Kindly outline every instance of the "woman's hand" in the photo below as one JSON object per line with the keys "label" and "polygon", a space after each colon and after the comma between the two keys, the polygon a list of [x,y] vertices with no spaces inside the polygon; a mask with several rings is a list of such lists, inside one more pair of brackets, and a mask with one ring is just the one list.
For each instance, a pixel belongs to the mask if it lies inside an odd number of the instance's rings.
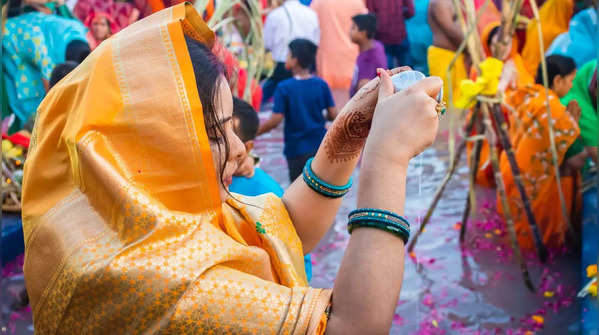
{"label": "woman's hand", "polygon": [[[373,79],[360,89],[344,107],[335,120],[323,142],[329,163],[338,163],[350,161],[358,157],[362,151],[365,142],[370,130],[375,108],[377,102],[380,79],[378,77]],[[388,71],[383,71],[389,76],[401,72],[410,70],[410,67],[405,66]]]}
{"label": "woman's hand", "polygon": [[[427,78],[404,91],[395,94],[389,74],[385,71],[380,71],[380,85],[377,96],[377,102],[364,153],[358,193],[358,208],[375,208],[388,210],[400,215],[404,215],[406,177],[408,160],[419,153],[432,143],[437,132],[438,118],[435,108],[437,104],[436,97],[443,83],[438,77]],[[353,231],[344,255],[333,290],[331,314],[327,328],[327,334],[388,334],[390,328],[402,283],[405,246],[401,239],[387,232],[372,228],[360,228]]]}
{"label": "woman's hand", "polygon": [[579,122],[581,114],[581,109],[577,101],[578,100],[571,100],[568,104],[566,108],[566,110],[575,120],[578,125],[578,121]]}
{"label": "woman's hand", "polygon": [[381,82],[378,92],[378,100],[365,150],[365,158],[376,159],[378,163],[385,161],[389,162],[406,163],[413,157],[417,155],[433,143],[437,132],[438,124],[438,115],[435,109],[437,103],[435,99],[443,84],[440,78],[436,77],[426,78],[413,86],[399,93],[394,93],[394,88],[389,75],[385,70],[379,71]]}

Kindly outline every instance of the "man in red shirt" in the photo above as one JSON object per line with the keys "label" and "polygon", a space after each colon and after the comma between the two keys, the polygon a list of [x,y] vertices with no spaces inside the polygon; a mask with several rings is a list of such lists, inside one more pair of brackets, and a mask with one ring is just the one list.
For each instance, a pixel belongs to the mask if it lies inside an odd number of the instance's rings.
{"label": "man in red shirt", "polygon": [[367,9],[376,15],[378,24],[375,39],[383,43],[388,62],[388,68],[393,68],[398,66],[409,65],[409,44],[406,29],[405,20],[413,17],[415,13],[413,0],[366,0]]}

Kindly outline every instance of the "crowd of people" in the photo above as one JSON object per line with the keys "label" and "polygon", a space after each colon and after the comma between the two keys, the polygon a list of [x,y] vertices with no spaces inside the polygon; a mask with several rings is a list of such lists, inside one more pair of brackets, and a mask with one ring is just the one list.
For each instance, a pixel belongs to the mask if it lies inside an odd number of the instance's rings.
{"label": "crowd of people", "polygon": [[[453,0],[278,0],[242,0],[228,15],[235,20],[215,34],[204,23],[218,10],[221,0],[209,0],[204,12],[196,13],[192,6],[177,0],[9,0],[3,6],[2,119],[14,114],[15,120],[6,137],[17,131],[37,133],[23,178],[23,223],[28,259],[25,268],[29,295],[40,333],[56,331],[56,314],[65,329],[119,330],[159,329],[184,333],[208,330],[246,332],[267,329],[288,329],[294,333],[340,333],[388,329],[401,285],[403,248],[409,234],[403,214],[407,161],[432,143],[438,124],[435,98],[442,89],[445,106],[450,109],[460,97],[462,81],[477,77],[468,50],[455,54],[464,42],[465,32]],[[502,1],[474,0],[475,10],[484,9],[476,27],[485,56],[498,58],[503,64],[498,86],[509,141],[522,175],[515,179],[505,148],[497,143],[501,174],[522,249],[535,248],[516,181],[522,180],[546,246],[563,247],[569,222],[577,217],[582,175],[598,164],[599,119],[597,109],[597,41],[597,3],[569,0],[525,0],[514,35],[506,37],[501,22]],[[351,185],[350,175],[362,158],[358,214],[373,219],[366,221],[350,217],[352,235],[333,291],[307,287],[311,274],[309,253],[331,225],[342,196]],[[260,159],[253,154],[254,140],[283,123],[284,149],[291,185],[286,191],[259,167]],[[261,27],[264,47],[274,62],[272,72],[248,86],[248,72],[238,60],[249,30]],[[437,78],[425,78],[406,94],[394,92],[390,76],[410,69],[406,65]],[[496,187],[489,145],[485,139],[476,171],[477,184]],[[261,9],[263,16],[252,23],[249,14],[252,5]],[[563,215],[558,189],[564,194],[568,218]],[[539,19],[535,19],[530,1],[540,6]],[[47,243],[60,245],[58,252],[49,252]],[[273,112],[260,123],[260,110]],[[553,169],[554,142],[559,170]],[[480,121],[472,133],[483,133]],[[170,17],[157,13],[169,7]],[[122,312],[136,304],[136,313]],[[498,199],[498,212],[507,211]]]}

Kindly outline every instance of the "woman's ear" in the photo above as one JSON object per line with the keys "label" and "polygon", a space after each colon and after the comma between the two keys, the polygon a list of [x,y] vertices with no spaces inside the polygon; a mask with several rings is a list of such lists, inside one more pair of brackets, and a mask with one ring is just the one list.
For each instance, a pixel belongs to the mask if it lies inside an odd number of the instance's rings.
{"label": "woman's ear", "polygon": [[249,140],[244,143],[246,150],[247,153],[250,153],[251,149],[252,151],[254,147],[254,142],[253,140]]}
{"label": "woman's ear", "polygon": [[563,85],[563,81],[565,80],[565,77],[560,75],[556,75],[553,79],[554,80],[550,83],[550,89],[554,90],[554,91],[556,90]]}

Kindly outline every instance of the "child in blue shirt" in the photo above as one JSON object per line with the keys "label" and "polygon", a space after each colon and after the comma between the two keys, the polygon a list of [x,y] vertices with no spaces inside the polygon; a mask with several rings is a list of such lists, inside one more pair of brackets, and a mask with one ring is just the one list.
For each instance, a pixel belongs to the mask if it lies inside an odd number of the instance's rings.
{"label": "child in blue shirt", "polygon": [[[246,155],[233,177],[233,181],[229,188],[229,191],[248,196],[256,196],[267,193],[273,193],[279,197],[283,196],[284,191],[277,182],[260,168],[255,166],[256,161],[250,152],[253,148],[255,138],[258,130],[259,120],[257,113],[250,104],[238,98],[234,98],[233,109],[233,127],[236,134],[244,144],[246,148]],[[312,271],[310,255],[305,255],[304,259],[305,263],[305,269],[308,281],[312,278]]]}
{"label": "child in blue shirt", "polygon": [[[295,39],[289,45],[289,51],[285,66],[292,72],[293,77],[281,82],[276,89],[272,116],[260,126],[258,135],[265,133],[276,127],[285,118],[284,133],[284,154],[288,162],[290,182],[292,182],[301,175],[304,165],[309,158],[315,155],[326,132],[325,124],[327,119],[332,121],[337,113],[329,86],[324,80],[312,74],[310,69],[315,65],[317,46],[307,39]],[[326,119],[323,112],[326,110]]]}

